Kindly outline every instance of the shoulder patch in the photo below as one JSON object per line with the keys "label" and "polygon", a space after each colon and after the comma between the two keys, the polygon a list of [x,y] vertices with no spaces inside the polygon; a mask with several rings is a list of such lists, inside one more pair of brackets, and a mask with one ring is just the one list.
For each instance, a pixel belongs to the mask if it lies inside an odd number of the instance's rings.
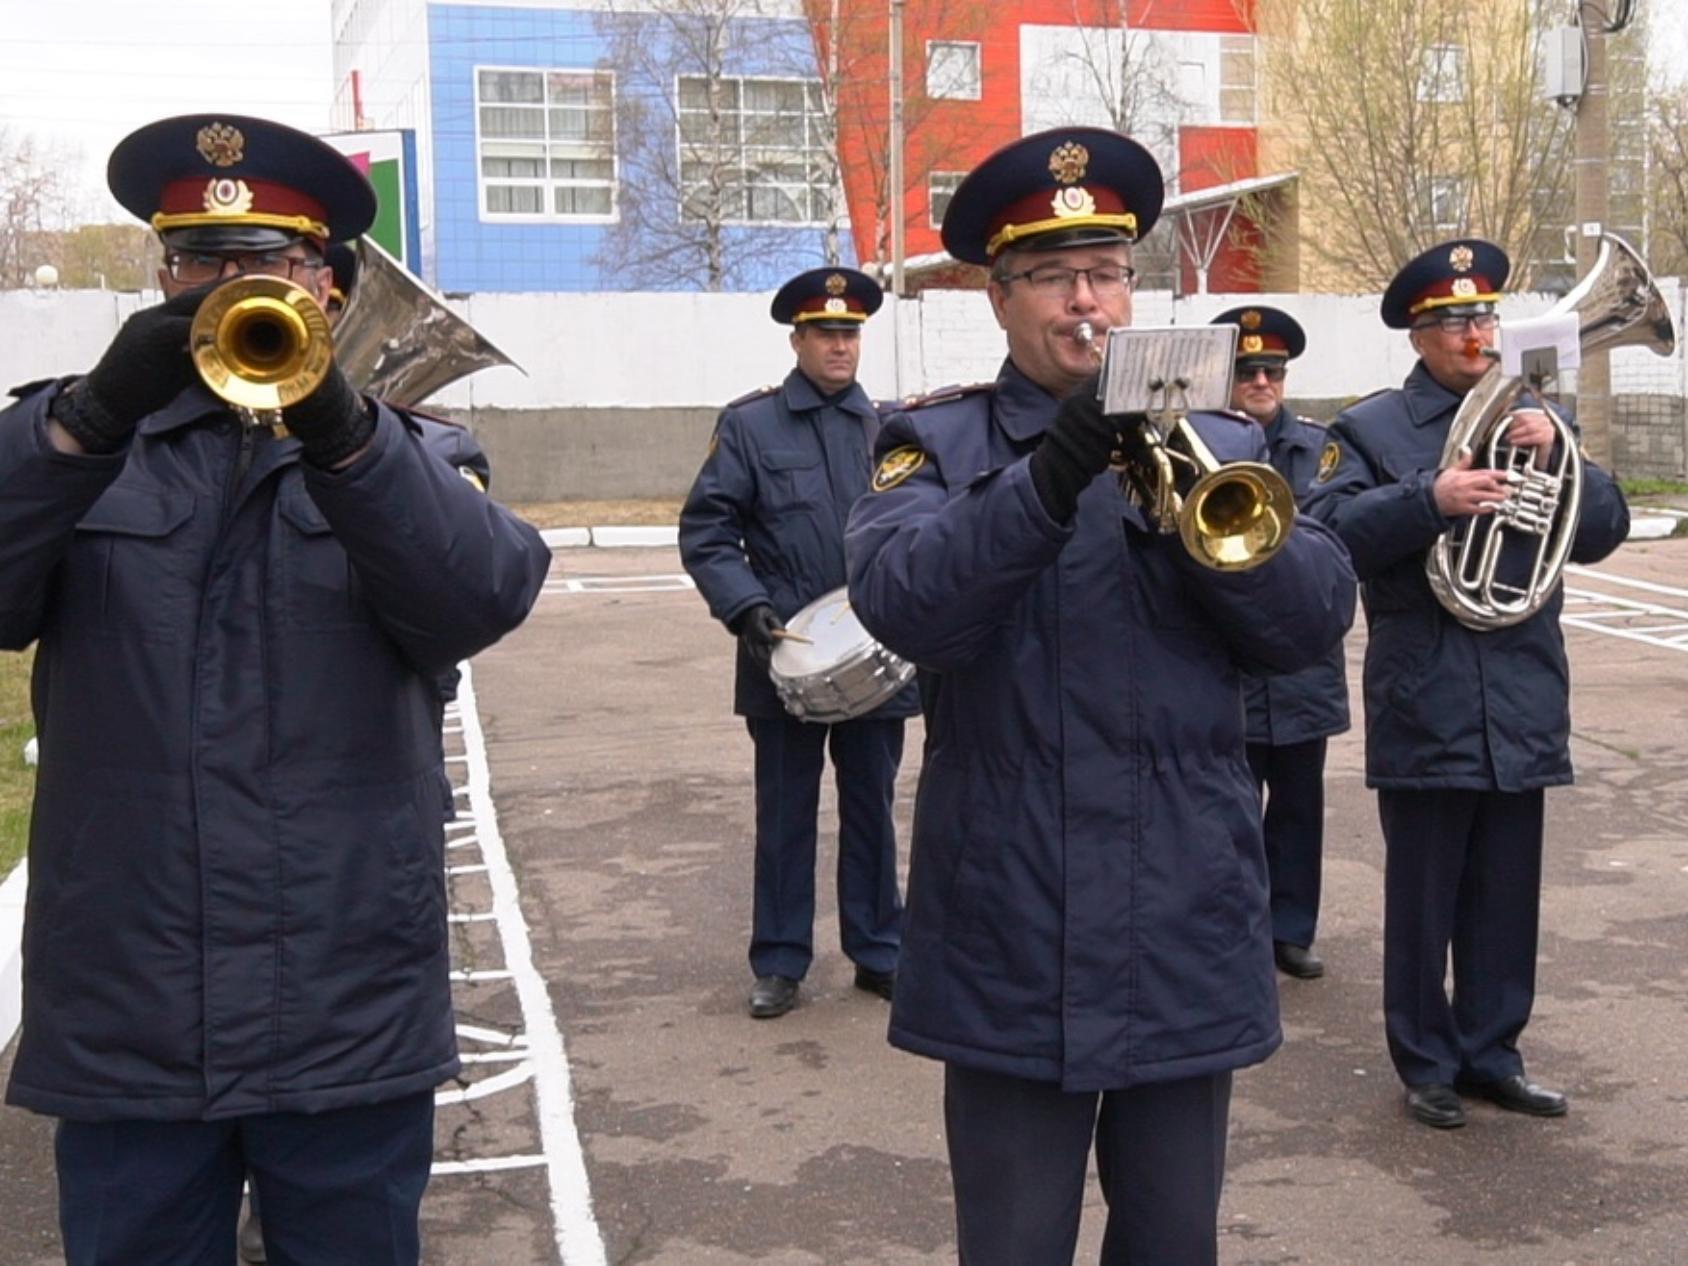
{"label": "shoulder patch", "polygon": [[925,464],[926,454],[917,445],[902,445],[888,451],[880,461],[872,477],[871,488],[876,493],[888,491],[907,479]]}
{"label": "shoulder patch", "polygon": [[729,402],[726,407],[732,408],[772,394],[779,390],[778,385],[764,385]]}
{"label": "shoulder patch", "polygon": [[478,472],[467,466],[457,466],[457,472],[461,477],[479,491],[483,493],[487,491],[485,483]]}
{"label": "shoulder patch", "polygon": [[968,384],[952,384],[921,395],[913,395],[906,398],[901,402],[901,409],[910,410],[932,406],[963,398],[970,395],[994,390],[996,385],[993,381]]}
{"label": "shoulder patch", "polygon": [[1340,463],[1342,453],[1341,446],[1333,440],[1326,443],[1321,453],[1315,478],[1315,482],[1322,483],[1327,482],[1334,473]]}

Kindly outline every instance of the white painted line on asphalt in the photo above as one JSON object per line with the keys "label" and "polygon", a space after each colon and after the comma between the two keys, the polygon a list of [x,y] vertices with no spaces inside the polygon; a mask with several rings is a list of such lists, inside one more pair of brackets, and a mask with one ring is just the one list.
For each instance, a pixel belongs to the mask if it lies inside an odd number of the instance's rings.
{"label": "white painted line on asphalt", "polygon": [[525,1083],[532,1079],[534,1070],[531,1060],[524,1060],[518,1066],[502,1073],[473,1082],[454,1090],[436,1092],[436,1107],[457,1103],[465,1103],[489,1096]]}
{"label": "white painted line on asphalt", "polygon": [[458,1036],[481,1044],[502,1047],[516,1047],[525,1046],[526,1040],[523,1034],[468,1024],[459,1023],[454,1027]]}
{"label": "white painted line on asphalt", "polygon": [[446,876],[452,876],[483,873],[488,872],[488,866],[483,863],[446,866],[445,870]]}
{"label": "white painted line on asphalt", "polygon": [[525,1049],[482,1052],[460,1052],[459,1059],[466,1064],[511,1062],[524,1061],[529,1057]]}
{"label": "white painted line on asphalt", "polygon": [[450,972],[450,977],[453,981],[463,983],[481,981],[491,981],[508,980],[513,978],[513,973],[505,969],[455,969]]}
{"label": "white painted line on asphalt", "polygon": [[490,792],[490,772],[484,736],[477,713],[472,665],[464,664],[459,693],[465,751],[468,757],[470,805],[490,868],[489,877],[505,962],[511,970],[531,1049],[539,1133],[550,1192],[555,1238],[563,1266],[607,1266],[604,1245],[592,1210],[589,1180],[574,1117],[571,1077],[565,1046],[544,980],[534,965],[530,937],[521,909],[515,877],[504,846]]}
{"label": "white painted line on asphalt", "polygon": [[27,862],[21,861],[0,885],[0,1051],[9,1044],[21,1020],[21,944],[27,876]]}
{"label": "white painted line on asphalt", "polygon": [[455,912],[448,915],[449,923],[463,924],[495,921],[495,915],[490,912]]}
{"label": "white painted line on asphalt", "polygon": [[535,1155],[531,1156],[512,1156],[474,1159],[461,1161],[437,1162],[432,1166],[432,1172],[435,1176],[473,1173],[541,1167],[547,1164],[547,1157]]}
{"label": "white painted line on asphalt", "polygon": [[1593,580],[1664,595],[1688,599],[1688,588],[1669,586],[1581,565],[1573,565],[1566,566],[1566,573],[1580,576]]}

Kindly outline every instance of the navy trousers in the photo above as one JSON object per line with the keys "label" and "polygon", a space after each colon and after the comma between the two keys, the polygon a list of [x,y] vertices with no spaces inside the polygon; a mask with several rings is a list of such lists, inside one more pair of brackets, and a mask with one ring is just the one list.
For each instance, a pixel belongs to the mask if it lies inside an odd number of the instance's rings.
{"label": "navy trousers", "polygon": [[1281,745],[1247,744],[1247,757],[1257,785],[1265,801],[1263,828],[1270,883],[1270,903],[1274,940],[1308,948],[1314,942],[1320,902],[1324,816],[1324,774],[1327,740],[1323,738]]}
{"label": "navy trousers", "polygon": [[897,878],[895,833],[892,813],[895,778],[902,754],[904,720],[869,718],[827,725],[801,722],[791,718],[746,718],[755,746],[756,826],[753,926],[749,957],[753,974],[803,979],[812,961],[818,804],[825,756],[829,746],[835,771],[840,821],[837,886],[842,949],[858,966],[883,973],[895,970],[900,943],[902,907]]}
{"label": "navy trousers", "polygon": [[310,1114],[285,1113],[213,1121],[59,1122],[55,1143],[62,1235],[68,1266],[232,1266],[243,1182],[248,1173],[262,1201],[264,1237],[270,1266],[417,1266],[420,1254],[418,1213],[433,1157],[433,1093],[429,1091],[374,1105]]}
{"label": "navy trousers", "polygon": [[[1533,1007],[1539,917],[1543,816],[1543,792],[1379,789],[1379,811],[1386,844],[1384,990],[1386,1034],[1392,1060],[1404,1084],[1499,1081],[1524,1071],[1516,1045]],[[1453,976],[1452,999],[1444,984],[1451,947]]]}
{"label": "navy trousers", "polygon": [[1108,1212],[1100,1266],[1213,1266],[1217,1261],[1217,1214],[1224,1173],[1227,1123],[1232,1081],[1231,1072],[1106,1092],[1068,1093],[1053,1084],[946,1065],[944,1101],[947,1142],[956,1201],[960,1266],[1061,1266],[1072,1263],[1079,1228],[1089,1154],[1094,1139],[1099,1177]]}

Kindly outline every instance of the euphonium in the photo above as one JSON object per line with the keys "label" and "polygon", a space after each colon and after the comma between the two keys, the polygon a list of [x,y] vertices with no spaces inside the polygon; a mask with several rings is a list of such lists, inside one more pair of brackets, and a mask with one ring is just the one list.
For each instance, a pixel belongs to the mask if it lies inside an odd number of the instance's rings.
{"label": "euphonium", "polygon": [[[1142,508],[1157,532],[1177,533],[1193,559],[1220,572],[1247,570],[1266,562],[1282,548],[1294,523],[1295,501],[1286,480],[1268,464],[1250,461],[1220,462],[1203,442],[1168,387],[1167,405],[1154,416],[1135,415],[1114,468],[1125,493]],[[1074,337],[1102,361],[1091,324],[1083,321],[1074,328]]]}
{"label": "euphonium", "polygon": [[[1558,413],[1543,405],[1555,426],[1557,458],[1549,469],[1536,469],[1533,452],[1510,445],[1506,439],[1518,399],[1532,385],[1520,377],[1503,374],[1498,363],[1491,366],[1461,403],[1445,443],[1440,464],[1446,470],[1469,449],[1476,465],[1507,472],[1507,495],[1492,515],[1464,517],[1434,543],[1425,562],[1430,587],[1440,603],[1464,625],[1479,632],[1505,628],[1529,618],[1546,603],[1557,588],[1578,527],[1584,466],[1574,431]],[[1675,332],[1669,310],[1644,263],[1620,237],[1603,233],[1600,253],[1588,275],[1549,312],[1549,317],[1576,313],[1583,354],[1626,345],[1643,345],[1664,356],[1675,348]]]}

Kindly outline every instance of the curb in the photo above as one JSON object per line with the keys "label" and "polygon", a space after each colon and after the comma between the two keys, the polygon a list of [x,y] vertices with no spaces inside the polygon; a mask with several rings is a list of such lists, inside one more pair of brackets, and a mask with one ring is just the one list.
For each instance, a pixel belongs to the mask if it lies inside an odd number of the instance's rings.
{"label": "curb", "polygon": [[1668,538],[1673,535],[1681,521],[1674,516],[1647,514],[1632,517],[1627,540],[1651,540]]}
{"label": "curb", "polygon": [[0,1049],[4,1049],[15,1033],[21,1018],[21,945],[28,863],[21,861],[0,886]]}
{"label": "curb", "polygon": [[597,547],[607,548],[676,546],[678,537],[678,526],[595,526],[588,528],[561,528],[543,529],[540,533],[543,542],[550,548]]}

